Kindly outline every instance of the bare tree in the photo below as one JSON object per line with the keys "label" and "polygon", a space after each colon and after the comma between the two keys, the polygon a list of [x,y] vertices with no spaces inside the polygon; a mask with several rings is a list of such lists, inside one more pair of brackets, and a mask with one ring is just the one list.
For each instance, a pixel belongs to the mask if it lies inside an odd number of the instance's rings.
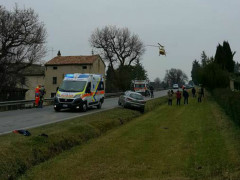
{"label": "bare tree", "polygon": [[121,66],[125,66],[125,65],[129,66],[134,63],[138,62],[145,51],[143,43],[140,39],[136,34],[131,34],[131,32],[127,29],[129,28],[118,28],[115,26],[105,26],[105,27],[101,29],[97,28],[92,34],[89,40],[92,47],[96,49],[100,55],[102,55],[103,59],[112,67],[114,67],[114,65]]}
{"label": "bare tree", "polygon": [[161,84],[160,78],[158,77],[154,79],[155,87],[156,88],[160,88]]}
{"label": "bare tree", "polygon": [[188,79],[187,75],[182,71],[182,70],[173,68],[169,70],[166,70],[166,72],[165,76],[164,81],[170,85],[171,87],[171,85],[176,83],[177,84],[181,85],[185,84],[185,83]]}
{"label": "bare tree", "polygon": [[24,69],[32,64],[40,61],[46,54],[46,50],[44,45],[46,40],[46,31],[42,22],[39,22],[38,16],[33,9],[19,9],[16,5],[12,12],[0,6],[0,91],[4,88],[15,87],[19,82],[22,76],[22,73]]}

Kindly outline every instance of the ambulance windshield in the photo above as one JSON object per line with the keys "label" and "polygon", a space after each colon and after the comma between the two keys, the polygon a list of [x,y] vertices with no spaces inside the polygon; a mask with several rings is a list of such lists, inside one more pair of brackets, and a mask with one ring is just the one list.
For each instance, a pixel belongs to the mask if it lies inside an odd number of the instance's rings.
{"label": "ambulance windshield", "polygon": [[63,81],[59,88],[59,91],[66,92],[82,92],[84,90],[86,83],[86,81],[72,81],[67,80]]}
{"label": "ambulance windshield", "polygon": [[145,86],[145,84],[135,84],[135,87],[138,88],[144,88]]}

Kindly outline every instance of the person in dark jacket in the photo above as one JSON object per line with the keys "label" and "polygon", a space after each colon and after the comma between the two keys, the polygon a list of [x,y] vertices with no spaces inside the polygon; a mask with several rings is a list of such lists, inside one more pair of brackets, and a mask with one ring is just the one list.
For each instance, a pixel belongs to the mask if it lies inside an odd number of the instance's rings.
{"label": "person in dark jacket", "polygon": [[176,95],[177,101],[177,105],[181,106],[180,105],[181,97],[181,92],[178,90],[177,89]]}
{"label": "person in dark jacket", "polygon": [[184,102],[184,104],[188,104],[188,100],[189,94],[184,88],[183,92]]}
{"label": "person in dark jacket", "polygon": [[154,94],[153,93],[154,89],[153,86],[150,86],[150,90],[151,98],[154,98]]}
{"label": "person in dark jacket", "polygon": [[40,90],[39,88],[40,96],[39,107],[42,108],[43,106],[44,96],[46,92],[44,86],[39,85]]}
{"label": "person in dark jacket", "polygon": [[192,91],[192,96],[195,97],[196,97],[196,90],[193,86]]}

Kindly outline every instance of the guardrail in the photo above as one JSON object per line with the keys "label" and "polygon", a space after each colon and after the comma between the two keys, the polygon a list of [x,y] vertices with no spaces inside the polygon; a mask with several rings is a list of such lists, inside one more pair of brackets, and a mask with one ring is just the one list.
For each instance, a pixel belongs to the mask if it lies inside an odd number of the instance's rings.
{"label": "guardrail", "polygon": [[[3,110],[19,109],[30,107],[34,107],[35,100],[17,100],[15,101],[6,101],[0,102],[0,112],[1,110],[5,111]],[[123,94],[122,92],[118,92],[116,93],[107,93],[105,94],[105,98],[112,97],[114,97],[119,96]],[[45,100],[44,98],[45,105],[46,103],[48,104],[53,102],[53,98],[47,98]]]}
{"label": "guardrail", "polygon": [[[32,104],[36,101],[34,100],[19,100],[15,101],[6,101],[0,102],[0,107],[4,106],[17,105],[28,104]],[[44,99],[44,101],[50,101],[50,102],[54,100],[51,98],[47,99]]]}

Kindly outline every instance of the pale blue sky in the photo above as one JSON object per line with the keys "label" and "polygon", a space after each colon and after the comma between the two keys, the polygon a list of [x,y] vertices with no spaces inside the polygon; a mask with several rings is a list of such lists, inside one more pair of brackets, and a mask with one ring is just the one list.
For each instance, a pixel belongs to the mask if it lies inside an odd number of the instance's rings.
{"label": "pale blue sky", "polygon": [[[226,40],[230,43],[232,50],[237,52],[235,56],[236,61],[240,62],[240,9],[240,0],[120,0],[55,0],[0,0],[0,4],[10,9],[17,3],[20,7],[33,8],[39,15],[40,21],[43,21],[48,32],[47,47],[57,50],[61,50],[62,55],[87,55],[91,54],[91,48],[88,39],[95,28],[107,25],[115,25],[118,27],[128,27],[130,31],[138,34],[145,44],[156,44],[159,42],[166,46],[167,57],[162,56],[158,57],[158,48],[148,47],[142,59],[142,63],[148,72],[150,81],[158,77],[162,80],[167,69],[174,68],[182,69],[191,79],[190,75],[193,59],[200,59],[201,52],[204,50],[209,57],[215,55],[216,46]],[[52,54],[50,51],[44,60],[51,60]]]}

